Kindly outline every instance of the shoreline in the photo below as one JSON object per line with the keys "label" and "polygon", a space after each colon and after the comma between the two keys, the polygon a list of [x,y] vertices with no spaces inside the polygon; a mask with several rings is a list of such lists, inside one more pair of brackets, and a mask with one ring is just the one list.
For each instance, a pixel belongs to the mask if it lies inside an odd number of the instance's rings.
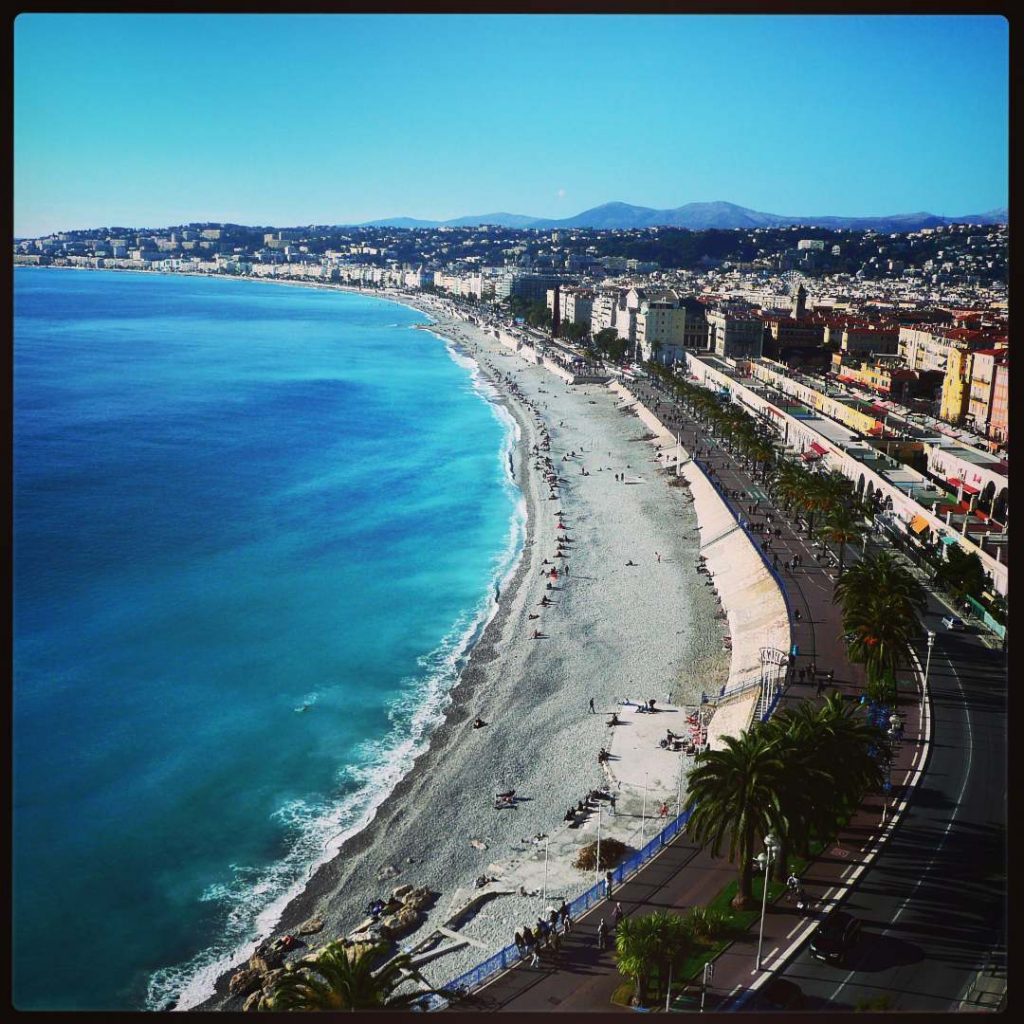
{"label": "shoreline", "polygon": [[[694,513],[679,490],[667,490],[661,465],[636,430],[639,425],[602,385],[569,386],[548,369],[521,358],[484,331],[446,311],[444,300],[324,283],[229,277],[352,293],[402,304],[432,321],[424,327],[474,366],[495,394],[482,397],[505,410],[519,428],[514,477],[526,507],[522,545],[501,586],[501,597],[467,650],[460,674],[448,691],[441,723],[432,728],[408,771],[369,809],[367,818],[321,860],[260,936],[290,933],[314,915],[326,921],[322,932],[308,938],[311,947],[351,932],[368,900],[398,884],[427,885],[441,895],[424,924],[400,944],[416,945],[464,899],[475,876],[536,877],[539,852],[517,837],[539,828],[555,831],[566,802],[575,802],[581,788],[606,785],[609,779],[592,760],[595,749],[613,739],[601,715],[582,715],[589,690],[603,705],[677,691],[692,704],[702,690],[716,691],[729,668],[711,598],[687,563],[700,548]],[[564,509],[569,534],[596,549],[589,567],[586,548],[570,549],[573,578],[562,596],[569,647],[559,652],[525,642],[528,615],[540,594],[539,559],[554,554],[556,509]],[[576,481],[577,463],[558,464],[560,502],[551,505],[531,453],[543,430],[551,432],[551,459],[574,448],[595,448],[590,434],[602,432],[619,470],[631,459],[629,487],[610,486],[612,465],[598,466],[587,451],[588,478]],[[239,1008],[241,1000],[227,996],[227,980],[255,947],[257,940],[201,972],[178,998],[179,1009]],[[654,574],[654,546],[666,556],[664,596],[655,580],[642,588],[646,604],[621,635],[615,618],[629,619],[638,577],[621,568],[636,542],[645,546],[646,574]],[[510,897],[492,900],[496,913],[482,913],[461,931],[493,950],[506,944]],[[531,800],[516,817],[490,811],[490,794],[497,771],[509,771]],[[440,958],[432,983],[442,983],[488,955],[474,947]],[[623,796],[622,828],[635,831],[641,815],[637,785]],[[477,712],[494,727],[484,748],[466,729]],[[564,865],[552,875],[563,886],[586,888],[592,881]],[[676,761],[656,779],[662,799],[678,789]],[[538,900],[513,900],[516,914],[535,915]],[[568,839],[593,839],[592,822]],[[508,392],[511,377],[525,389],[519,398]],[[654,486],[653,504],[639,497]],[[118,273],[170,273],[111,269]],[[589,502],[585,490],[600,491]]]}
{"label": "shoreline", "polygon": [[[491,777],[480,778],[481,773],[461,749],[472,716],[479,712],[488,722],[518,711],[513,675],[518,666],[507,648],[510,633],[523,630],[526,613],[539,596],[531,578],[538,575],[542,540],[553,545],[556,533],[553,511],[571,505],[567,495],[556,505],[550,505],[532,469],[530,450],[540,436],[540,396],[567,386],[542,367],[530,366],[468,323],[442,319],[441,307],[425,309],[404,297],[380,296],[404,304],[435,320],[428,329],[467,354],[499,392],[499,400],[519,424],[521,433],[516,453],[516,480],[527,501],[526,533],[520,559],[491,619],[477,641],[457,682],[453,685],[444,721],[433,730],[426,748],[361,831],[347,839],[333,858],[317,868],[301,893],[285,907],[271,935],[293,932],[314,915],[327,923],[314,940],[342,937],[359,922],[366,901],[400,883],[427,885],[441,896],[422,927],[402,942],[403,948],[416,944],[448,916],[476,874],[493,875],[498,847],[507,847],[496,860],[515,862],[524,851],[507,827],[502,838],[457,811],[469,796],[476,807],[488,806]],[[565,787],[579,787],[571,780],[590,777],[593,785],[605,784],[605,776],[591,759],[605,732],[603,716],[592,716],[587,725],[593,739],[575,749],[560,767]],[[500,374],[512,372],[537,378],[534,409],[508,394]],[[241,1000],[227,997],[228,972],[218,977],[213,995],[190,1008],[236,1008]],[[441,870],[431,857],[421,857],[427,831],[449,844],[446,860],[457,866]],[[686,584],[694,601],[711,601],[693,573],[673,574],[680,586]],[[719,625],[708,607],[712,661],[728,662],[722,651]],[[440,983],[457,973],[458,954],[440,959],[433,982]],[[604,686],[606,694],[622,694],[625,684],[614,681],[620,666],[611,663]],[[692,652],[675,646],[674,675],[681,676]],[[606,407],[616,434],[623,435],[622,416],[608,396]],[[551,729],[564,730],[567,716],[564,706],[551,715]],[[439,803],[446,807],[448,823],[438,831],[435,820]],[[580,401],[593,402],[583,394],[609,393],[603,388],[576,388]],[[642,443],[632,458],[651,464],[649,447]],[[561,697],[585,710],[585,698],[562,692]],[[512,736],[509,747],[529,746],[528,736]],[[503,823],[519,834],[533,829],[525,823],[517,829],[508,817]],[[559,756],[545,743],[538,759]],[[558,820],[549,808],[543,822],[551,828]],[[484,851],[466,849],[474,833]],[[486,954],[471,948],[468,959],[474,963]],[[621,438],[624,452],[640,437]],[[545,425],[555,436],[554,413]],[[380,870],[390,868],[388,881],[380,881]],[[584,889],[591,881],[582,876],[577,884]],[[680,500],[675,512],[688,516]],[[671,503],[659,493],[659,506]],[[675,775],[666,789],[676,789]],[[474,706],[483,699],[491,708]],[[661,699],[663,683],[654,691]],[[636,427],[627,419],[631,435]]]}

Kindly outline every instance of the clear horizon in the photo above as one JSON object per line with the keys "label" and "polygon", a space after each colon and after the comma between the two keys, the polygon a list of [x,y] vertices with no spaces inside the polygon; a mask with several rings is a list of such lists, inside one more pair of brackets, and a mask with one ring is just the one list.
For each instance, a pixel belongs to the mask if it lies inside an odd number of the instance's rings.
{"label": "clear horizon", "polygon": [[396,217],[437,220],[502,212],[561,219],[612,201],[662,209],[720,200],[782,216],[875,216],[924,211],[943,216],[977,214],[1008,205],[1008,23],[1000,16],[410,15],[88,15],[32,13],[15,19],[14,237],[107,226],[157,227],[205,221],[260,225],[353,224]]}

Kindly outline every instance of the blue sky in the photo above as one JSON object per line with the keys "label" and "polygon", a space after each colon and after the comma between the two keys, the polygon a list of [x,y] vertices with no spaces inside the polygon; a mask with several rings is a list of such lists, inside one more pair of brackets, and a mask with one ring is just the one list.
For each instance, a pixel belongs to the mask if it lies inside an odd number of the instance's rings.
{"label": "blue sky", "polygon": [[354,223],[394,215],[436,218],[503,211],[558,218],[613,199],[658,208],[719,199],[779,214],[871,215],[923,210],[948,215],[981,212],[1008,203],[1008,24],[997,16],[541,16],[21,14],[15,22],[15,233],[31,236],[63,228],[164,225],[205,220],[260,224]]}

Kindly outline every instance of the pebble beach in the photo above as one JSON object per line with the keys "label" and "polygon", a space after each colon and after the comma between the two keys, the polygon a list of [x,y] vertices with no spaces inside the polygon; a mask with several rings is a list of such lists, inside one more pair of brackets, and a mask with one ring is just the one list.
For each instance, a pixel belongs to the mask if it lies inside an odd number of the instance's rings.
{"label": "pebble beach", "polygon": [[[365,918],[366,904],[403,884],[427,888],[438,895],[419,929],[401,939],[401,948],[413,950],[475,898],[478,904],[456,923],[466,943],[421,966],[431,984],[443,984],[509,943],[516,929],[533,921],[555,898],[572,898],[594,884],[595,876],[572,866],[579,847],[595,840],[598,824],[591,814],[573,830],[564,823],[565,811],[594,788],[617,793],[615,816],[603,815],[602,831],[636,849],[658,829],[657,813],[685,798],[686,755],[657,747],[667,728],[681,734],[702,692],[715,693],[728,677],[729,661],[716,599],[695,569],[700,540],[687,488],[668,485],[675,473],[662,467],[649,432],[621,396],[602,384],[573,385],[514,353],[485,331],[433,307],[430,330],[474,360],[520,428],[511,469],[528,505],[523,554],[453,691],[446,718],[411,771],[379,807],[373,820],[313,874],[307,886],[285,909],[273,935],[293,933],[312,918],[324,924],[307,942],[314,947],[351,933]],[[203,1008],[237,1008],[242,1000],[227,996],[227,973]],[[654,699],[659,712],[639,716],[621,703]],[[494,794],[515,788],[515,808],[495,809]],[[612,760],[599,766],[596,753],[605,746]],[[612,710],[619,711],[622,726],[607,725]],[[643,758],[643,784],[639,780],[636,759]]]}

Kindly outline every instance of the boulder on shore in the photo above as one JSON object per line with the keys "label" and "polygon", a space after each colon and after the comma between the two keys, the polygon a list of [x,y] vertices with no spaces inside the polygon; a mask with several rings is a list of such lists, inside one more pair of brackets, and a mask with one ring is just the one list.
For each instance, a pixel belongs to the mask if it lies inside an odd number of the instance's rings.
{"label": "boulder on shore", "polygon": [[236,972],[229,981],[228,990],[230,995],[236,996],[247,995],[262,986],[262,980],[260,972],[249,967],[245,967]]}
{"label": "boulder on shore", "polygon": [[253,1012],[259,1010],[261,1003],[264,998],[265,994],[262,989],[260,989],[251,993],[246,999],[242,1007],[242,1012]]}
{"label": "boulder on shore", "polygon": [[397,939],[414,931],[420,922],[421,915],[419,911],[410,906],[405,906],[396,913],[385,918],[381,923],[381,931],[388,939]]}
{"label": "boulder on shore", "polygon": [[323,919],[315,916],[307,921],[298,928],[296,934],[301,935],[305,935],[314,934],[323,929],[325,923]]}
{"label": "boulder on shore", "polygon": [[434,894],[427,887],[419,887],[410,890],[406,895],[403,900],[404,907],[416,910],[421,910],[430,905],[434,902],[435,898]]}
{"label": "boulder on shore", "polygon": [[392,898],[398,900],[403,900],[407,895],[413,891],[413,886],[410,884],[405,884],[397,887],[392,890]]}

